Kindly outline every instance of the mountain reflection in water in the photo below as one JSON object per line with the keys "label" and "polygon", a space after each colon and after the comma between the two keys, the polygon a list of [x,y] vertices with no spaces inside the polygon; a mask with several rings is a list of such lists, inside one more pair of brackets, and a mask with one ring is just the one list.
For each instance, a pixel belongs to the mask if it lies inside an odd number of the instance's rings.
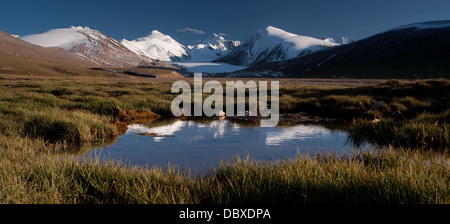
{"label": "mountain reflection in water", "polygon": [[156,165],[165,168],[168,164],[177,165],[181,169],[188,168],[193,174],[205,173],[211,169],[218,166],[222,160],[232,160],[235,156],[245,157],[249,156],[256,160],[271,161],[296,156],[300,153],[334,152],[339,154],[353,152],[353,146],[347,142],[347,132],[342,130],[329,128],[314,124],[296,124],[288,126],[262,127],[255,123],[237,122],[229,120],[193,120],[159,119],[150,123],[129,125],[127,132],[119,137],[115,144],[102,148],[96,148],[88,152],[83,156],[95,156],[102,155],[106,158],[117,159],[129,165],[151,166]]}

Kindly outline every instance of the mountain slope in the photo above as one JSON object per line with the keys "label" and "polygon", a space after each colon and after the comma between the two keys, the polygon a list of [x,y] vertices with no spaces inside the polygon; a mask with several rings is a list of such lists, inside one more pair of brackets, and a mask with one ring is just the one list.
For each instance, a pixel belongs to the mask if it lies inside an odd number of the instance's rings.
{"label": "mountain slope", "polygon": [[212,35],[201,43],[197,45],[187,47],[190,49],[189,53],[191,56],[191,60],[196,61],[211,61],[216,59],[219,57],[228,53],[233,49],[240,45],[241,43],[240,41],[230,40],[226,40],[223,36],[213,33]]}
{"label": "mountain slope", "polygon": [[429,77],[442,76],[449,77],[450,69],[450,21],[435,21],[431,22],[418,23],[394,28],[352,43],[320,51],[301,57],[281,62],[273,63],[258,63],[244,71],[250,75],[252,72],[277,73],[281,72],[284,76],[299,77],[314,76],[341,76],[348,77],[352,76],[379,77],[406,77],[410,78],[421,77]]}
{"label": "mountain slope", "polygon": [[84,57],[97,65],[119,67],[152,66],[166,66],[166,64],[159,63],[149,58],[140,56],[129,50],[116,40],[96,30],[89,29],[88,27],[75,27],[73,26],[69,28],[55,29],[39,34],[29,35],[21,37],[21,39],[34,44],[45,47],[58,47],[70,52]]}
{"label": "mountain slope", "polygon": [[150,58],[163,61],[177,61],[189,59],[190,55],[186,52],[189,50],[183,45],[179,43],[169,36],[162,33],[154,29],[151,34],[145,37],[139,38],[135,40],[129,41],[124,38],[121,42],[125,47],[137,54]]}
{"label": "mountain slope", "polygon": [[[232,40],[228,40],[226,39],[221,35],[213,33],[209,38],[204,41],[203,42],[203,43],[212,47],[212,49],[215,49],[223,51],[231,50],[240,45],[241,43],[240,41]],[[221,53],[223,52],[218,52]]]}
{"label": "mountain slope", "polygon": [[0,30],[0,53],[26,58],[30,58],[48,61],[85,67],[93,66],[96,64],[91,61],[85,59],[84,57],[68,53],[68,52],[55,48],[47,48],[32,44],[22,40]]}
{"label": "mountain slope", "polygon": [[25,75],[26,79],[39,79],[43,77],[55,77],[66,79],[72,77],[88,76],[89,77],[100,77],[108,73],[95,71],[88,68],[96,65],[91,61],[87,60],[83,57],[67,52],[59,48],[47,48],[32,44],[22,40],[0,30],[0,76],[5,77],[19,78]]}
{"label": "mountain slope", "polygon": [[236,47],[240,44],[240,41],[226,40],[224,37],[217,34],[213,34],[207,39],[201,43],[196,45],[192,45],[187,47],[174,40],[173,38],[154,29],[151,34],[145,37],[140,38],[131,41],[124,39],[121,42],[125,47],[139,55],[163,61],[206,61],[210,61],[216,59],[221,55],[228,53],[232,49]]}
{"label": "mountain slope", "polygon": [[241,65],[246,66],[260,62],[272,62],[290,59],[301,55],[305,55],[318,50],[339,45],[339,44],[333,42],[306,36],[302,36],[290,33],[275,27],[269,26],[265,29],[260,31],[244,43],[232,50],[230,53],[219,58],[214,61],[229,63],[235,65]]}

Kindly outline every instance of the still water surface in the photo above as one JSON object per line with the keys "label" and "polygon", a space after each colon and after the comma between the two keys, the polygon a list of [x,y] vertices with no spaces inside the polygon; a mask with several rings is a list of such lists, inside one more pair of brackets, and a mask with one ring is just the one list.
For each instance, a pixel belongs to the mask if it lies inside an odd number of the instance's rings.
{"label": "still water surface", "polygon": [[[221,120],[196,121],[192,120],[158,120],[150,123],[130,125],[128,131],[119,137],[116,143],[112,145],[93,149],[86,153],[85,156],[117,159],[129,165],[152,166],[156,165],[166,168],[169,163],[177,166],[183,170],[187,168],[194,174],[206,173],[219,165],[222,160],[231,160],[237,156],[244,158],[248,156],[256,160],[273,161],[290,157],[294,157],[301,153],[334,152],[340,154],[352,152],[354,147],[347,140],[347,132],[337,129],[332,129],[316,124],[296,124],[287,126],[267,127],[260,127],[254,124],[239,122],[239,123],[225,119]],[[138,135],[144,133],[157,133],[161,137]]]}

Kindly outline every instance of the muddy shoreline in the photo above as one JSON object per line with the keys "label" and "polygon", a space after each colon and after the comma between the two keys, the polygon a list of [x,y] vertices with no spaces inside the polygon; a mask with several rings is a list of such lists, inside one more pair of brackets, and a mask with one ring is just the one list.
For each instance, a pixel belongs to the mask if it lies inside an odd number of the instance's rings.
{"label": "muddy shoreline", "polygon": [[[279,116],[279,122],[291,122],[300,123],[319,122],[335,122],[340,120],[338,119],[329,118],[323,117],[313,116],[303,112],[298,112],[300,113],[281,113]],[[253,116],[226,116],[227,119],[248,121],[268,119],[271,117]]]}

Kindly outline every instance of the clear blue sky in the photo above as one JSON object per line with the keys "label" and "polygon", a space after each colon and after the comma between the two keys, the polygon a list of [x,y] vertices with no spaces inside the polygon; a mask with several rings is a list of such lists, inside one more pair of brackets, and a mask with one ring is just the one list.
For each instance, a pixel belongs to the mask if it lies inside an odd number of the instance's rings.
{"label": "clear blue sky", "polygon": [[[390,28],[411,23],[435,20],[450,20],[450,0],[379,0],[375,1],[353,0],[299,0],[295,1],[281,0],[277,1],[215,0],[182,1],[160,0],[156,1],[146,0],[78,0],[74,1],[56,0],[41,0],[37,1],[17,0],[2,0],[0,7],[0,30],[13,34],[24,35],[44,32],[50,29],[77,26],[87,26],[119,40],[124,38],[129,40],[148,35],[152,30],[156,29],[173,37],[184,44],[189,44],[196,40],[206,39],[210,33],[224,33],[229,35],[228,39],[235,39],[244,41],[257,31],[269,25],[275,26],[296,34],[318,37],[327,36],[335,38],[348,35],[361,39]],[[191,27],[191,31],[184,29]]]}

